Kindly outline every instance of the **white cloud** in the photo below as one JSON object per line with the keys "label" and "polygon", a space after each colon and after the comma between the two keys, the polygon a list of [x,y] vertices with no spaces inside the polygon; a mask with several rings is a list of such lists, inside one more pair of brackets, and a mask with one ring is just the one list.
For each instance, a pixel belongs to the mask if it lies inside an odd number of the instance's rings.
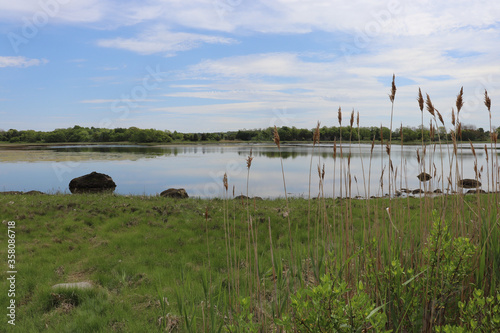
{"label": "white cloud", "polygon": [[48,60],[44,59],[31,59],[21,56],[0,56],[0,68],[5,67],[15,67],[24,68],[32,66],[37,66],[42,65],[48,63]]}
{"label": "white cloud", "polygon": [[[416,43],[418,37],[401,37],[374,50],[352,56],[348,61],[342,57],[326,57],[328,61],[310,56],[302,57],[300,53],[265,53],[230,57],[214,60],[205,60],[188,68],[180,78],[202,80],[203,84],[190,84],[173,86],[177,91],[165,93],[168,98],[183,97],[225,101],[239,101],[244,103],[223,104],[222,110],[235,109],[234,121],[238,122],[237,110],[244,106],[254,107],[253,103],[260,103],[258,110],[286,107],[301,114],[295,118],[295,125],[313,123],[316,119],[334,122],[334,111],[339,105],[350,112],[352,108],[360,111],[363,120],[372,126],[387,118],[390,103],[388,97],[390,78],[395,72],[398,89],[396,96],[397,109],[395,123],[401,122],[405,125],[415,126],[420,123],[420,113],[415,99],[419,87],[430,95],[434,103],[443,115],[449,115],[460,87],[464,85],[466,104],[462,113],[463,117],[483,111],[482,96],[486,88],[493,100],[500,99],[500,65],[495,65],[495,45],[477,46],[477,34],[451,34],[441,49],[433,47],[440,42],[439,36],[429,36],[425,43]],[[203,114],[221,110],[219,104],[189,107]],[[469,55],[465,62],[462,56],[453,56],[459,40],[464,43],[463,52],[478,51]],[[486,116],[476,122],[488,120]],[[384,83],[380,78],[387,78]]]}
{"label": "white cloud", "polygon": [[77,23],[93,23],[96,28],[111,28],[147,22],[152,24],[165,23],[171,26],[182,26],[190,28],[231,32],[242,30],[255,32],[280,33],[285,32],[300,33],[318,30],[331,32],[336,31],[361,32],[371,34],[408,35],[426,35],[445,32],[467,27],[485,28],[500,22],[500,3],[495,0],[418,1],[390,0],[381,2],[368,0],[343,1],[339,0],[312,0],[308,1],[290,0],[192,0],[188,1],[170,0],[150,0],[146,2],[135,0],[120,1],[116,0],[56,0],[48,1],[27,0],[23,1],[0,1],[0,18],[21,21],[23,17],[30,18],[37,13],[45,13],[54,21]]}
{"label": "white cloud", "polygon": [[0,18],[5,20],[21,22],[21,25],[26,25],[28,21],[30,24],[39,27],[48,23],[55,23],[59,22],[74,23],[105,22],[109,20],[111,14],[116,7],[111,1],[87,0],[41,0],[27,0],[23,1],[0,1]]}
{"label": "white cloud", "polygon": [[102,47],[106,47],[123,49],[142,54],[147,54],[162,53],[168,56],[174,55],[176,52],[185,51],[199,47],[202,44],[231,44],[236,42],[234,39],[216,36],[181,32],[173,32],[161,27],[157,27],[144,32],[134,38],[120,38],[99,40],[97,44]]}
{"label": "white cloud", "polygon": [[294,53],[266,53],[264,54],[253,54],[241,56],[229,57],[216,60],[205,60],[189,68],[190,75],[210,76],[231,78],[249,78],[257,76],[266,77],[312,78],[321,79],[331,76],[336,69],[335,63],[331,62],[305,62],[300,59],[300,54]]}

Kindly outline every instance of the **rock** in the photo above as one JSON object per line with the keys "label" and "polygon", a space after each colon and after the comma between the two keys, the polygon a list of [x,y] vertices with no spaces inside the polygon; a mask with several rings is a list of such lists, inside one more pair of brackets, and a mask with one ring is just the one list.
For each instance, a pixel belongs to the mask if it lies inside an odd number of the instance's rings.
{"label": "rock", "polygon": [[411,192],[413,194],[420,194],[425,192],[421,189],[416,189]]}
{"label": "rock", "polygon": [[20,195],[24,193],[21,191],[2,191],[4,192],[0,192],[1,194],[10,195]]}
{"label": "rock", "polygon": [[33,195],[46,194],[40,191],[34,190],[30,190],[32,191],[24,192],[25,195]]}
{"label": "rock", "polygon": [[416,177],[422,182],[428,181],[433,177],[430,174],[422,172],[423,173],[421,173]]}
{"label": "rock", "polygon": [[264,199],[258,196],[252,197],[248,197],[244,195],[239,195],[234,197],[235,200],[248,200],[246,199],[251,200],[262,200]]}
{"label": "rock", "polygon": [[185,190],[186,189],[178,189],[170,188],[160,193],[160,196],[164,197],[177,198],[181,199],[188,198],[190,198]]}
{"label": "rock", "polygon": [[29,195],[42,194],[46,194],[44,193],[36,190],[32,190],[27,192],[17,191],[6,191],[0,192],[0,194],[9,195]]}
{"label": "rock", "polygon": [[100,173],[95,172],[76,178],[72,179],[69,184],[69,188],[72,193],[90,193],[109,192],[113,192],[116,187],[115,183],[110,176]]}
{"label": "rock", "polygon": [[474,179],[463,179],[458,181],[458,186],[464,188],[476,188],[481,187],[482,183]]}
{"label": "rock", "polygon": [[440,194],[444,192],[440,189],[436,189],[432,192],[438,194]]}
{"label": "rock", "polygon": [[465,193],[468,194],[474,194],[478,193],[482,194],[486,194],[486,191],[485,191],[481,189],[472,189],[470,190],[469,190]]}
{"label": "rock", "polygon": [[77,282],[73,283],[63,283],[52,286],[52,289],[90,289],[92,288],[92,284],[89,282]]}

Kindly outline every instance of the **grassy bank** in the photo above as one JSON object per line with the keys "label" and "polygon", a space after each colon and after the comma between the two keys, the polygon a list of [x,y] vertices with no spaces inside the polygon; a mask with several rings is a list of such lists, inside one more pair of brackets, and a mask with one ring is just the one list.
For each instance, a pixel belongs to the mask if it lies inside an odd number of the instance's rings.
{"label": "grassy bank", "polygon": [[[494,295],[499,285],[500,239],[497,194],[445,197],[359,200],[337,199],[290,199],[288,205],[285,200],[198,199],[178,200],[154,197],[99,195],[0,195],[2,211],[1,258],[7,258],[7,220],[16,221],[16,324],[14,332],[114,332],[189,331],[245,331],[299,329],[305,324],[318,325],[308,317],[312,308],[305,300],[317,298],[321,286],[345,288],[336,299],[343,304],[365,304],[363,322],[374,331],[381,327],[391,328],[395,331],[418,331],[425,322],[426,308],[437,307],[432,311],[448,311],[432,325],[445,324],[461,325],[459,302],[466,302],[478,288],[485,295]],[[90,291],[55,291],[50,288],[56,283],[89,281],[96,287]],[[1,304],[8,304],[5,278],[2,282]],[[430,245],[440,258],[426,252]],[[386,324],[379,326],[369,320],[374,318]],[[318,300],[316,312],[325,311]],[[395,213],[388,215],[389,205]]]}

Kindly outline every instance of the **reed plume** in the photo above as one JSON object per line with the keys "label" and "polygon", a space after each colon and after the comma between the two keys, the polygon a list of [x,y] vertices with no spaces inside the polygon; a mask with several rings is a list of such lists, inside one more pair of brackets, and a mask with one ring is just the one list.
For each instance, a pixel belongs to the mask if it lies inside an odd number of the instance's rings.
{"label": "reed plume", "polygon": [[488,95],[487,90],[485,90],[484,97],[485,95],[484,99],[484,103],[490,113],[491,111],[491,100]]}
{"label": "reed plume", "polygon": [[444,121],[443,118],[437,109],[435,109],[436,112],[440,121],[442,124],[443,125],[444,125]]}
{"label": "reed plume", "polygon": [[227,193],[228,189],[228,184],[227,173],[224,173],[223,180],[223,185]]}
{"label": "reed plume", "polygon": [[423,112],[424,104],[424,99],[422,95],[421,89],[419,87],[419,92],[417,100],[419,105],[419,107],[421,111],[422,112]]}
{"label": "reed plume", "polygon": [[428,112],[433,116],[435,116],[435,109],[428,94],[426,94],[427,99],[426,100],[426,107]]}
{"label": "reed plume", "polygon": [[276,126],[274,126],[273,139],[274,142],[277,146],[279,150],[280,148],[280,139],[278,131]]}
{"label": "reed plume", "polygon": [[397,88],[396,90],[395,79],[395,74],[393,74],[392,85],[391,89],[391,93],[389,95],[390,100],[393,104],[395,97],[396,92]]}
{"label": "reed plume", "polygon": [[457,113],[457,117],[464,104],[463,99],[463,87],[461,87],[459,94],[458,93],[456,101]]}
{"label": "reed plume", "polygon": [[317,125],[315,131],[313,135],[313,146],[317,143],[319,143],[320,139],[320,123],[318,120]]}
{"label": "reed plume", "polygon": [[[491,100],[486,89],[485,88],[484,97],[484,103],[487,108],[489,114],[490,136],[490,147],[493,153],[494,149],[493,144],[497,145],[496,144],[497,133],[494,132],[492,127],[491,110]],[[493,158],[491,161],[491,166],[492,172],[491,181],[494,189],[496,186],[497,181],[495,180],[494,163]],[[498,164],[498,159],[497,161],[497,166]],[[489,173],[488,171],[488,175],[489,177]]]}
{"label": "reed plume", "polygon": [[[389,96],[391,103],[391,112],[390,125],[389,142],[387,145],[387,153],[389,157],[389,163],[392,167],[392,162],[390,146],[392,143],[393,118],[394,104],[395,97],[396,91],[395,78],[395,74],[393,74],[392,84],[391,88],[391,92]],[[390,169],[388,174],[389,180],[388,182],[389,186],[389,198],[390,202],[392,202],[391,185],[391,171]]]}
{"label": "reed plume", "polygon": [[252,155],[252,149],[251,147],[249,155],[246,160],[247,164],[247,168],[250,169],[253,158]]}

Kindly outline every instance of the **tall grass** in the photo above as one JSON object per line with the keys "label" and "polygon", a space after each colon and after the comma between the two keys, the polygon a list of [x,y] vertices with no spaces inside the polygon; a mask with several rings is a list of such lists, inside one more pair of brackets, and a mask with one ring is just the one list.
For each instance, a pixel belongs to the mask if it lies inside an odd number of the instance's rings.
{"label": "tall grass", "polygon": [[[433,180],[421,182],[423,188],[417,198],[396,198],[398,179],[400,188],[409,182],[405,160],[394,163],[391,152],[394,147],[392,129],[396,88],[394,75],[390,94],[391,110],[389,138],[384,138],[381,130],[381,150],[387,152],[388,160],[381,162],[380,191],[384,196],[384,172],[388,180],[388,199],[369,200],[370,192],[371,164],[375,140],[372,141],[367,179],[363,165],[364,200],[353,200],[350,159],[354,117],[354,110],[351,114],[349,142],[342,141],[342,111],[338,109],[339,141],[333,141],[333,198],[328,211],[323,189],[325,171],[318,165],[319,191],[316,199],[311,194],[312,163],[316,145],[319,141],[319,122],[314,132],[309,173],[309,190],[305,239],[300,236],[303,232],[288,205],[283,159],[280,158],[286,205],[284,216],[288,223],[288,240],[289,254],[280,251],[281,260],[276,260],[273,241],[273,226],[268,219],[267,240],[254,238],[252,251],[256,261],[270,256],[270,265],[267,276],[272,281],[261,288],[267,279],[256,273],[247,294],[257,299],[256,308],[246,310],[253,314],[251,318],[267,319],[267,324],[260,326],[259,331],[301,331],[304,321],[296,315],[304,313],[298,304],[305,299],[291,296],[288,301],[280,299],[280,285],[285,287],[287,295],[293,295],[302,290],[314,291],[324,273],[334,281],[351,286],[344,299],[353,299],[362,293],[366,293],[376,306],[374,313],[383,313],[386,317],[383,327],[394,332],[431,332],[447,325],[468,326],[461,319],[460,301],[466,303],[473,295],[474,287],[481,288],[486,295],[493,295],[500,288],[499,257],[499,226],[498,195],[489,193],[484,200],[479,190],[473,197],[465,196],[457,184],[463,177],[463,164],[460,169],[461,155],[457,149],[460,136],[459,114],[463,104],[463,89],[457,97],[457,118],[452,111],[451,151],[447,137],[443,137],[438,129],[446,124],[441,114],[434,106],[428,94],[425,101],[419,88],[417,100],[422,120],[421,148],[416,151],[420,173],[429,173]],[[489,156],[486,148],[488,187],[490,192],[495,189],[498,167],[492,159],[496,150],[496,137],[492,134]],[[429,123],[430,136],[427,143],[424,137],[424,104],[430,116]],[[478,182],[482,175],[474,146],[470,146],[475,158],[475,177]],[[278,132],[275,127],[274,139],[281,158],[281,150]],[[491,119],[491,102],[485,92],[485,103]],[[448,159],[444,161],[443,144],[449,150]],[[429,195],[434,187],[443,195]],[[404,138],[401,124],[400,137],[402,151]],[[316,211],[312,209],[312,200],[317,200]],[[267,270],[256,264],[255,271]],[[359,113],[355,122],[359,132]],[[318,310],[313,305],[307,312]],[[349,148],[348,154],[344,155],[346,144]],[[305,298],[312,301],[313,293]],[[483,200],[489,201],[486,210]],[[445,165],[449,166],[449,173],[445,172]],[[361,318],[369,323],[369,317]],[[356,187],[359,180],[354,176]],[[337,183],[340,190],[336,196]],[[267,247],[268,251],[258,250]]]}

